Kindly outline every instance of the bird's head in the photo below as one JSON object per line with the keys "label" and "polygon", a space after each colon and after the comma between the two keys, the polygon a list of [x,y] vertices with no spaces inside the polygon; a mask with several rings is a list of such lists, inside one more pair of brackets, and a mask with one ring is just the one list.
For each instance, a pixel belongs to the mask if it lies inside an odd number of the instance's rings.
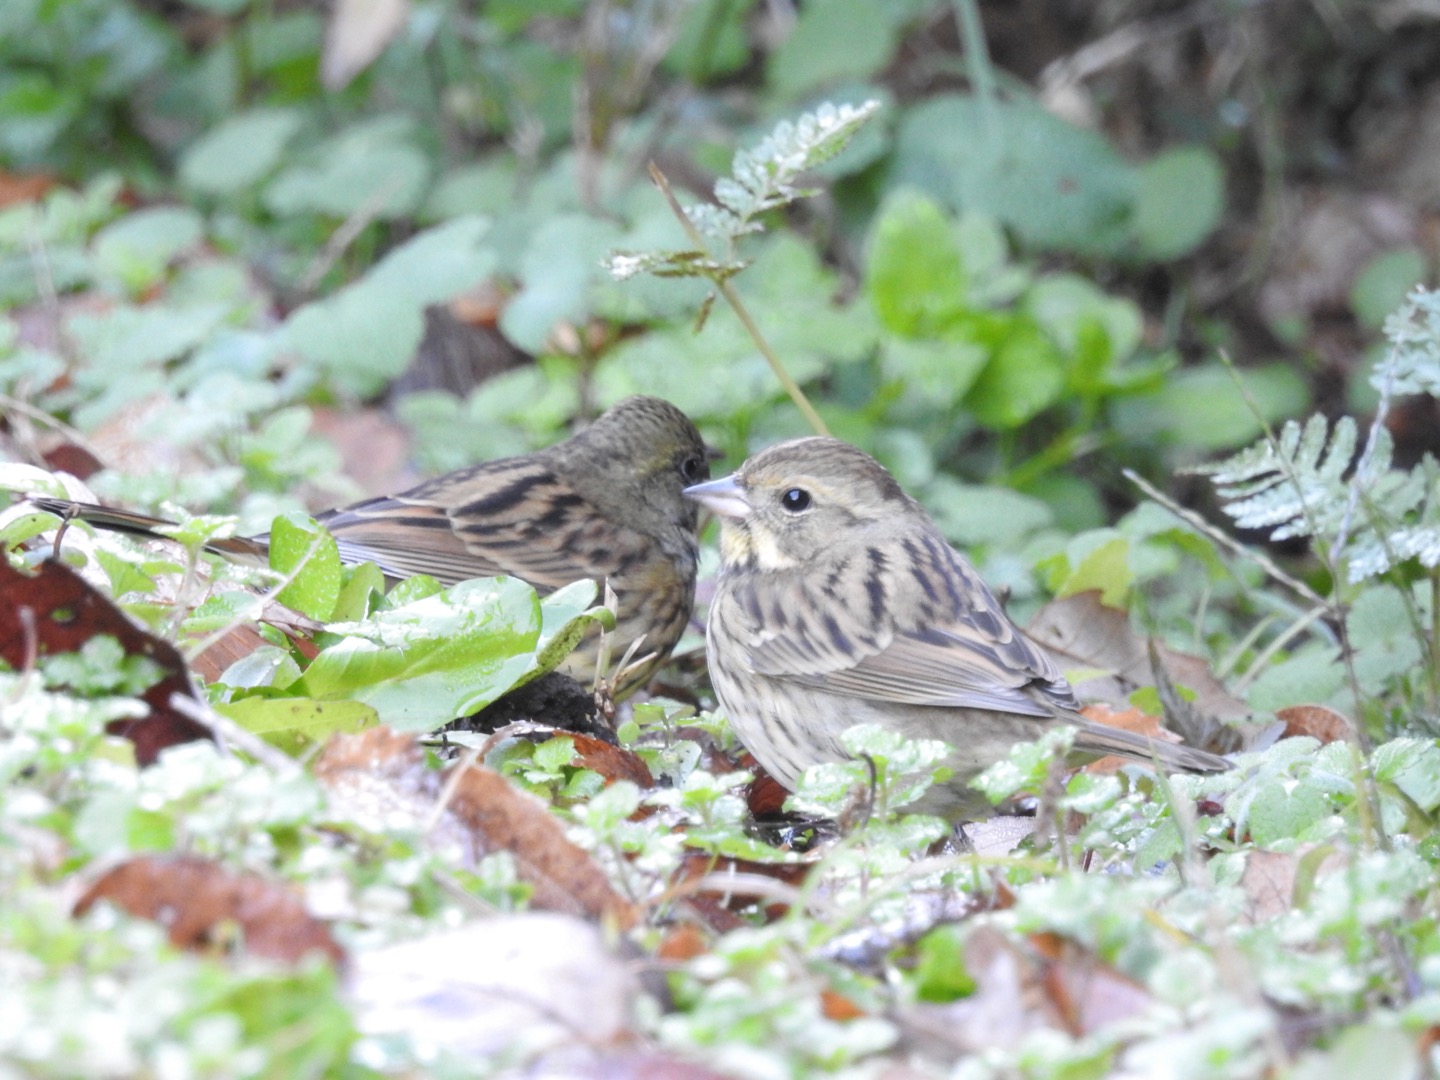
{"label": "bird's head", "polygon": [[577,436],[554,448],[555,455],[564,460],[564,473],[588,485],[590,498],[621,522],[652,532],[663,526],[677,526],[693,534],[697,524],[697,507],[683,496],[684,487],[708,480],[711,474],[710,463],[714,454],[689,418],[679,408],[657,397],[633,396],[614,405]]}
{"label": "bird's head", "polygon": [[752,456],[732,475],[686,488],[685,495],[715,512],[722,522],[721,551],[726,566],[750,565],[762,570],[780,571],[801,566],[841,543],[865,536],[897,519],[908,519],[920,510],[885,468],[867,454],[846,443],[830,438],[810,437],[780,443]]}

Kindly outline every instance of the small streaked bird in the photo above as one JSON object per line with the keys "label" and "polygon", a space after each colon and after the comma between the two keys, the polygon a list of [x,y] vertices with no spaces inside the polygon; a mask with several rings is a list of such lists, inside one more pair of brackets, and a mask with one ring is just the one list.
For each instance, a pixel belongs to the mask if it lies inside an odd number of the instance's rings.
{"label": "small streaked bird", "polygon": [[739,738],[765,769],[790,790],[810,765],[845,759],[840,735],[853,724],[874,723],[913,738],[942,739],[953,747],[953,778],[929,791],[916,808],[957,822],[988,816],[991,806],[967,782],[1012,749],[1062,722],[1079,729],[1074,744],[1078,760],[1112,753],[1178,770],[1220,771],[1230,767],[1223,758],[1191,747],[1159,742],[1087,720],[1054,659],[1018,629],[966,559],[946,542],[937,525],[880,464],[860,450],[834,439],[813,437],[782,442],[748,458],[734,475],[688,487],[685,493],[720,517],[722,567],[708,621],[707,656],[712,685]]}
{"label": "small streaked bird", "polygon": [[[471,578],[504,574],[523,579],[543,594],[585,577],[610,585],[617,597],[616,625],[610,652],[613,664],[637,642],[636,658],[649,657],[628,670],[616,694],[637,688],[668,657],[692,613],[697,561],[697,505],[683,497],[683,488],[709,478],[710,453],[689,417],[668,402],[639,395],[618,403],[574,437],[533,453],[492,461],[445,474],[396,495],[374,498],[322,514],[318,519],[334,535],[344,562],[374,561],[392,579],[427,573],[447,585]],[[147,535],[164,520],[93,505],[32,496],[29,501],[66,519],[77,518],[98,526]],[[265,537],[219,540],[209,546],[218,553],[245,558],[265,557]],[[593,678],[596,649],[587,638],[562,669],[583,682]]]}

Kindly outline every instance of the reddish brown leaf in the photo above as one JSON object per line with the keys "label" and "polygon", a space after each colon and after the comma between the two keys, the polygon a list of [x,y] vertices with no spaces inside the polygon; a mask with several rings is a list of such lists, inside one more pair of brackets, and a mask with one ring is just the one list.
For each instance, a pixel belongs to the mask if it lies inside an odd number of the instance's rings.
{"label": "reddish brown leaf", "polygon": [[662,938],[656,952],[657,959],[670,963],[679,963],[692,959],[709,951],[709,944],[703,932],[691,922],[671,927]]}
{"label": "reddish brown leaf", "polygon": [[[1139,734],[1159,742],[1180,742],[1179,737],[1163,727],[1160,719],[1133,708],[1119,712],[1101,703],[1084,707],[1081,714],[1095,722]],[[1114,754],[1100,758],[1086,767],[1086,771],[1096,773],[1112,773],[1131,762]]]}
{"label": "reddish brown leaf", "polygon": [[1154,647],[1131,629],[1128,613],[1101,604],[1097,591],[1073,595],[1046,605],[1026,629],[1030,637],[1060,655],[1062,667],[1100,673],[1076,683],[1076,692],[1082,701],[1103,701],[1127,709],[1129,696],[1137,687],[1157,685],[1155,664],[1163,668],[1163,681],[1183,686],[1196,693],[1195,701],[1177,703],[1175,721],[1186,725],[1177,729],[1186,743],[1223,754],[1240,748],[1242,734],[1222,721],[1237,721],[1249,716],[1249,707],[1226,691],[1203,659],[1159,646]]}
{"label": "reddish brown leaf", "polygon": [[566,838],[562,824],[540,800],[514,786],[500,774],[484,766],[471,765],[459,776],[449,808],[493,849],[502,848],[513,852],[522,876],[535,887],[533,901],[536,906],[608,919],[627,929],[638,921],[639,913],[635,906],[615,892],[606,876],[589,854]]}
{"label": "reddish brown leaf", "polygon": [[54,561],[43,562],[33,574],[21,571],[0,560],[0,657],[18,671],[32,667],[36,658],[75,651],[99,634],[116,637],[127,656],[145,656],[161,669],[161,679],[140,695],[151,711],[144,718],[113,721],[106,730],[132,740],[137,761],[144,766],[153,763],[161,751],[170,746],[212,737],[206,727],[175,709],[171,702],[176,695],[200,701],[181,655],[170,643],[143,630],[69,567]]}
{"label": "reddish brown leaf", "polygon": [[831,989],[827,988],[821,991],[821,1004],[823,1015],[833,1021],[848,1021],[858,1019],[869,1014],[851,999]]}
{"label": "reddish brown leaf", "polygon": [[56,179],[52,176],[41,173],[18,174],[0,170],[0,208],[7,207],[24,202],[36,202],[45,196],[56,183]]}
{"label": "reddish brown leaf", "polygon": [[1347,740],[1353,732],[1353,726],[1343,714],[1324,706],[1314,705],[1297,705],[1276,710],[1276,717],[1285,724],[1282,737],[1310,736],[1324,744]]}
{"label": "reddish brown leaf", "polygon": [[105,466],[87,449],[70,442],[61,442],[44,451],[42,456],[47,467],[53,471],[69,473],[81,480],[86,480]]}
{"label": "reddish brown leaf", "polygon": [[575,748],[575,756],[570,764],[592,770],[605,778],[608,784],[618,780],[629,780],[645,791],[655,786],[653,777],[644,760],[632,751],[580,733],[566,733],[566,737],[572,738]]}
{"label": "reddish brown leaf", "polygon": [[96,881],[75,906],[75,915],[82,916],[96,903],[105,899],[135,916],[164,924],[173,945],[194,951],[210,951],[228,946],[231,928],[239,931],[239,943],[246,952],[293,964],[316,950],[338,964],[346,958],[325,924],[311,917],[289,887],[251,875],[237,875],[205,859],[188,856],[141,856],[115,867]]}
{"label": "reddish brown leaf", "polygon": [[[270,644],[255,625],[244,624],[233,627],[191,660],[192,670],[205,682],[214,682],[235,662]],[[267,604],[262,621],[286,634],[293,646],[304,656],[312,660],[319,652],[308,635],[321,628],[320,624],[278,604]]]}
{"label": "reddish brown leaf", "polygon": [[1074,941],[1049,933],[1031,935],[1031,944],[1045,960],[1040,969],[1041,982],[1056,1016],[1072,1036],[1080,1037],[1143,1012],[1152,1000],[1144,987],[1120,973]]}

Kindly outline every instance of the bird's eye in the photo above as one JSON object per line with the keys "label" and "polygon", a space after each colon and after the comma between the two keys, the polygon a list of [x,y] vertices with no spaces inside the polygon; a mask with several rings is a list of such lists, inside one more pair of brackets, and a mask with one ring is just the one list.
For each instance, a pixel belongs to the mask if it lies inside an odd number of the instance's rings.
{"label": "bird's eye", "polygon": [[694,483],[708,478],[709,474],[708,463],[700,457],[692,455],[684,459],[680,466],[682,477],[687,483]]}
{"label": "bird's eye", "polygon": [[802,512],[811,505],[811,495],[802,488],[789,488],[781,495],[781,505],[788,511],[795,513]]}

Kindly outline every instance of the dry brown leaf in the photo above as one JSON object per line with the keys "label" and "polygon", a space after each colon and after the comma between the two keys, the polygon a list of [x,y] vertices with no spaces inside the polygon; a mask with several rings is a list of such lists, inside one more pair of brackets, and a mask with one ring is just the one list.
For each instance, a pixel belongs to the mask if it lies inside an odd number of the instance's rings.
{"label": "dry brown leaf", "polygon": [[140,856],[113,868],[92,885],[75,907],[75,916],[82,916],[100,900],[107,900],[133,915],[158,922],[166,927],[170,941],[179,948],[206,952],[236,944],[248,953],[294,964],[313,952],[320,952],[334,962],[343,964],[345,956],[324,923],[308,915],[301,900],[286,886],[248,874],[236,874],[208,860],[191,856]]}
{"label": "dry brown leaf", "polygon": [[1142,1013],[1151,1004],[1151,995],[1143,986],[1121,973],[1075,942],[1055,934],[1031,934],[1030,942],[1045,961],[1042,965],[1041,977],[1053,1009],[1071,1035],[1078,1038]]}
{"label": "dry brown leaf", "polygon": [[[1127,613],[1101,604],[1098,592],[1090,591],[1053,601],[1040,611],[1027,629],[1030,637],[1060,656],[1064,668],[1104,673],[1077,682],[1074,689],[1082,701],[1107,703],[1127,709],[1130,694],[1139,687],[1156,685],[1150,642],[1132,631]],[[1157,645],[1154,652],[1170,681],[1194,692],[1195,698],[1184,711],[1192,715],[1172,718],[1178,722],[1189,722],[1196,730],[1178,730],[1185,743],[1219,753],[1229,753],[1241,748],[1242,734],[1221,721],[1240,721],[1251,714],[1246,704],[1231,695],[1213,675],[1203,659]]]}
{"label": "dry brown leaf", "polygon": [[655,787],[654,779],[645,761],[632,751],[584,734],[565,732],[565,737],[572,739],[576,752],[571,764],[591,770],[605,778],[607,785],[618,780],[628,780],[645,791]]}
{"label": "dry brown leaf", "polygon": [[514,855],[520,876],[534,887],[532,902],[538,908],[576,913],[607,919],[624,929],[634,925],[640,916],[636,906],[615,892],[607,877],[587,852],[566,838],[562,824],[539,799],[521,790],[498,773],[481,765],[470,765],[458,777],[447,809],[470,827],[479,841],[491,850],[506,849]]}
{"label": "dry brown leaf", "polygon": [[1246,853],[1245,869],[1241,878],[1241,886],[1246,899],[1246,907],[1242,917],[1246,923],[1253,925],[1268,921],[1289,911],[1296,905],[1298,895],[1306,891],[1324,876],[1343,868],[1347,862],[1346,856],[1326,845],[1309,845],[1294,852],[1277,852],[1253,850]]}
{"label": "dry brown leaf", "polygon": [[394,492],[413,485],[419,478],[409,467],[412,446],[409,432],[385,412],[376,408],[341,410],[328,407],[317,407],[312,410],[311,432],[332,444],[340,454],[342,473],[354,481],[364,496]]}
{"label": "dry brown leaf", "polygon": [[1308,736],[1316,739],[1323,744],[1350,739],[1354,727],[1344,715],[1326,706],[1314,705],[1297,705],[1276,710],[1276,717],[1285,724],[1282,738]]}
{"label": "dry brown leaf", "polygon": [[482,766],[454,766],[465,771],[440,773],[425,766],[423,751],[415,739],[380,726],[358,734],[333,737],[314,766],[316,777],[353,808],[372,813],[382,820],[402,813],[430,826],[430,840],[436,847],[450,845],[468,866],[499,849],[513,854],[519,876],[535,888],[531,903],[538,908],[607,919],[627,928],[639,918],[635,906],[616,893],[590,855],[565,837],[563,826],[540,800],[514,786],[500,774]]}
{"label": "dry brown leaf", "polygon": [[15,670],[29,670],[39,657],[75,651],[100,634],[115,637],[128,656],[141,656],[156,664],[161,674],[159,680],[139,695],[150,711],[139,719],[117,720],[107,725],[107,731],[133,741],[136,759],[142,765],[152,764],[164,748],[186,742],[212,738],[209,730],[171,704],[174,697],[188,698],[198,706],[200,698],[181,655],[170,643],[143,630],[67,565],[48,559],[30,574],[11,567],[6,559],[0,559],[0,656]]}
{"label": "dry brown leaf", "polygon": [[[1103,704],[1087,705],[1082,711],[1083,716],[1095,722],[1122,729],[1161,742],[1179,743],[1179,737],[1163,727],[1160,719],[1133,708],[1119,712]],[[1085,771],[1096,773],[1112,773],[1132,762],[1128,759],[1109,754],[1086,766]]]}

